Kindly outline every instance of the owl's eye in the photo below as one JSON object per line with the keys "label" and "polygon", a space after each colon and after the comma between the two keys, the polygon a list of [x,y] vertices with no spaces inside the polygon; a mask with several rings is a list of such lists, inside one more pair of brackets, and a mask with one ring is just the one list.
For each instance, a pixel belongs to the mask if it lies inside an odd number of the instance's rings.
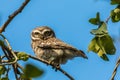
{"label": "owl's eye", "polygon": [[35,35],[39,35],[39,32],[34,32]]}
{"label": "owl's eye", "polygon": [[48,31],[44,32],[44,35],[47,36],[51,36],[52,34],[52,32],[51,31]]}

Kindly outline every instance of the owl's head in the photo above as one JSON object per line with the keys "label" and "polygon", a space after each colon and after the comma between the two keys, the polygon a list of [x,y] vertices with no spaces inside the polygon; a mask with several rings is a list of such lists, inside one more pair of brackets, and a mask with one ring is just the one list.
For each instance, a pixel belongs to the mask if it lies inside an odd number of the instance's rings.
{"label": "owl's head", "polygon": [[31,35],[31,39],[34,40],[45,40],[50,38],[55,37],[55,34],[53,30],[47,26],[41,26],[36,28],[32,31]]}

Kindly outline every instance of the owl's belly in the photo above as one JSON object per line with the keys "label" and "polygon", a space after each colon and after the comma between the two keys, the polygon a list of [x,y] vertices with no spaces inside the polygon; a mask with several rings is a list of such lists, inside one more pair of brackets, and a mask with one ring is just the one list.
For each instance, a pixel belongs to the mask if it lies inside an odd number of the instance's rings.
{"label": "owl's belly", "polygon": [[66,63],[67,60],[65,54],[64,56],[64,51],[60,49],[39,49],[41,48],[35,50],[37,51],[35,52],[37,57],[41,59],[46,61],[55,63],[56,64],[62,64]]}

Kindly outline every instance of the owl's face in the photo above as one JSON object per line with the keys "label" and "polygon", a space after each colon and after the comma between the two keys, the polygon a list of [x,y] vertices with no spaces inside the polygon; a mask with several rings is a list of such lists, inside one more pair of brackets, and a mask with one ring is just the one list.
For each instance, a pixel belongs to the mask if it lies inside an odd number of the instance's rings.
{"label": "owl's face", "polygon": [[32,41],[33,40],[46,40],[50,38],[55,37],[55,34],[53,30],[46,26],[41,26],[43,27],[38,27],[33,30],[31,34]]}

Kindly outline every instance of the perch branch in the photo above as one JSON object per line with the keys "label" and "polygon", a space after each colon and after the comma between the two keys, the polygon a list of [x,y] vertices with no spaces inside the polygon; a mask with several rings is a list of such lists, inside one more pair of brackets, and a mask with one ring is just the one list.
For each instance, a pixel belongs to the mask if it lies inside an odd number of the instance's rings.
{"label": "perch branch", "polygon": [[54,66],[54,64],[52,64],[46,61],[42,60],[30,55],[28,55],[29,57],[33,59],[44,63],[48,65],[48,64],[52,66],[53,67],[54,67],[61,72],[71,80],[73,80],[75,79],[71,76],[69,74],[59,67]]}
{"label": "perch branch", "polygon": [[114,78],[117,72],[117,69],[120,64],[120,56],[116,64],[116,65],[112,74],[112,76],[110,80],[114,80]]}
{"label": "perch branch", "polygon": [[3,33],[1,32],[5,31],[5,29],[8,25],[14,18],[16,16],[20,13],[21,13],[24,8],[28,3],[30,0],[25,0],[25,2],[21,5],[19,9],[14,12],[9,16],[7,21],[4,23],[0,29],[0,33]]}

